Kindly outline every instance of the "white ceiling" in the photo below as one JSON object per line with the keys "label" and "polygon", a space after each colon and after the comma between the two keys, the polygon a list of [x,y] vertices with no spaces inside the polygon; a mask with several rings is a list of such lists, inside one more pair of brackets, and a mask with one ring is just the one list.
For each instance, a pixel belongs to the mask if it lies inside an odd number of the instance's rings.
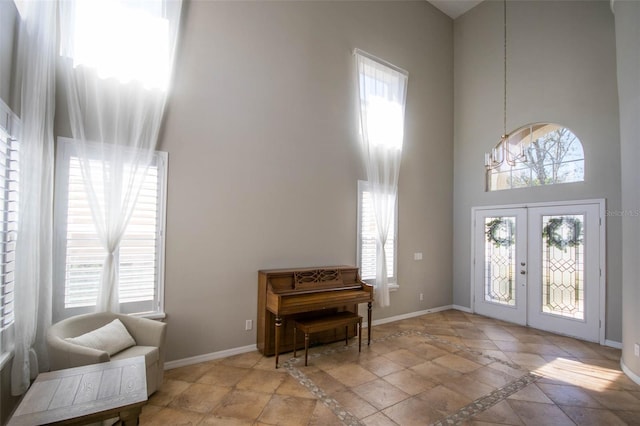
{"label": "white ceiling", "polygon": [[453,19],[454,19],[463,14],[481,2],[483,0],[427,0],[432,4]]}

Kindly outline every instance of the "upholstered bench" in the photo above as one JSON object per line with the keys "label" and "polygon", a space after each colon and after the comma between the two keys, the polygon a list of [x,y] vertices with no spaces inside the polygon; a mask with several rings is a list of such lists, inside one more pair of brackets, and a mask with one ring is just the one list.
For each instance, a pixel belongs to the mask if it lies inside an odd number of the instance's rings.
{"label": "upholstered bench", "polygon": [[295,321],[294,326],[293,344],[294,350],[293,356],[296,357],[296,338],[297,330],[303,331],[305,338],[305,366],[308,366],[308,357],[309,335],[312,333],[336,329],[340,327],[345,327],[345,344],[348,344],[348,327],[358,324],[359,352],[361,352],[362,332],[361,334],[362,322],[362,317],[352,312],[339,312],[334,314],[312,319]]}

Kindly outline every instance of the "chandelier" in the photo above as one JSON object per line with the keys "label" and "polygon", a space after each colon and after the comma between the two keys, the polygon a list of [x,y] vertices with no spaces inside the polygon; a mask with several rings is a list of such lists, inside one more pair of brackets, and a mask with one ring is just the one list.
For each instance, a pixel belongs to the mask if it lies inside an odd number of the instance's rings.
{"label": "chandelier", "polygon": [[498,168],[505,164],[513,167],[518,163],[526,163],[527,159],[525,147],[521,140],[516,139],[512,141],[507,131],[507,0],[503,0],[503,7],[504,33],[504,71],[503,114],[503,134],[498,144],[489,153],[485,153],[485,167],[488,172]]}

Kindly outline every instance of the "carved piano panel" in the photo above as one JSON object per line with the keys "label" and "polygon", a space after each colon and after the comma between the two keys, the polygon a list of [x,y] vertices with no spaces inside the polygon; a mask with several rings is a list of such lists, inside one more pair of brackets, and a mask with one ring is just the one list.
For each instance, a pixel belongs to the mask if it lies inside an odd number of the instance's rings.
{"label": "carved piano panel", "polygon": [[[292,320],[313,318],[341,311],[357,312],[358,304],[373,301],[373,288],[360,280],[358,268],[350,266],[337,266],[331,267],[264,270],[259,271],[257,331],[257,348],[265,355],[275,355],[275,333],[277,319],[281,318],[279,353],[293,351],[293,333]],[[325,343],[344,339],[345,330],[333,330],[312,335],[312,343]],[[355,327],[349,330],[350,337],[355,336]]]}

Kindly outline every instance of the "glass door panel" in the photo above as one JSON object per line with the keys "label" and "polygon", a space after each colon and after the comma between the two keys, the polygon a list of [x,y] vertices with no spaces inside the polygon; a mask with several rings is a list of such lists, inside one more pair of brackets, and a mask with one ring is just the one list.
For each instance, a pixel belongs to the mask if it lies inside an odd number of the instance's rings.
{"label": "glass door panel", "polygon": [[521,324],[526,324],[526,276],[524,270],[526,258],[526,209],[494,209],[492,210],[477,210],[474,214],[475,225],[474,244],[474,276],[475,286],[474,291],[475,311],[481,314]]}
{"label": "glass door panel", "polygon": [[484,260],[485,275],[484,280],[485,289],[484,296],[485,301],[512,306],[515,306],[516,299],[515,292],[515,271],[516,265],[515,234],[516,216],[503,216],[497,217],[491,216],[484,218],[484,222],[486,239],[485,243]]}
{"label": "glass door panel", "polygon": [[583,228],[585,220],[584,214],[576,215],[542,215],[542,222],[542,312],[569,318],[584,320],[584,251]]}

